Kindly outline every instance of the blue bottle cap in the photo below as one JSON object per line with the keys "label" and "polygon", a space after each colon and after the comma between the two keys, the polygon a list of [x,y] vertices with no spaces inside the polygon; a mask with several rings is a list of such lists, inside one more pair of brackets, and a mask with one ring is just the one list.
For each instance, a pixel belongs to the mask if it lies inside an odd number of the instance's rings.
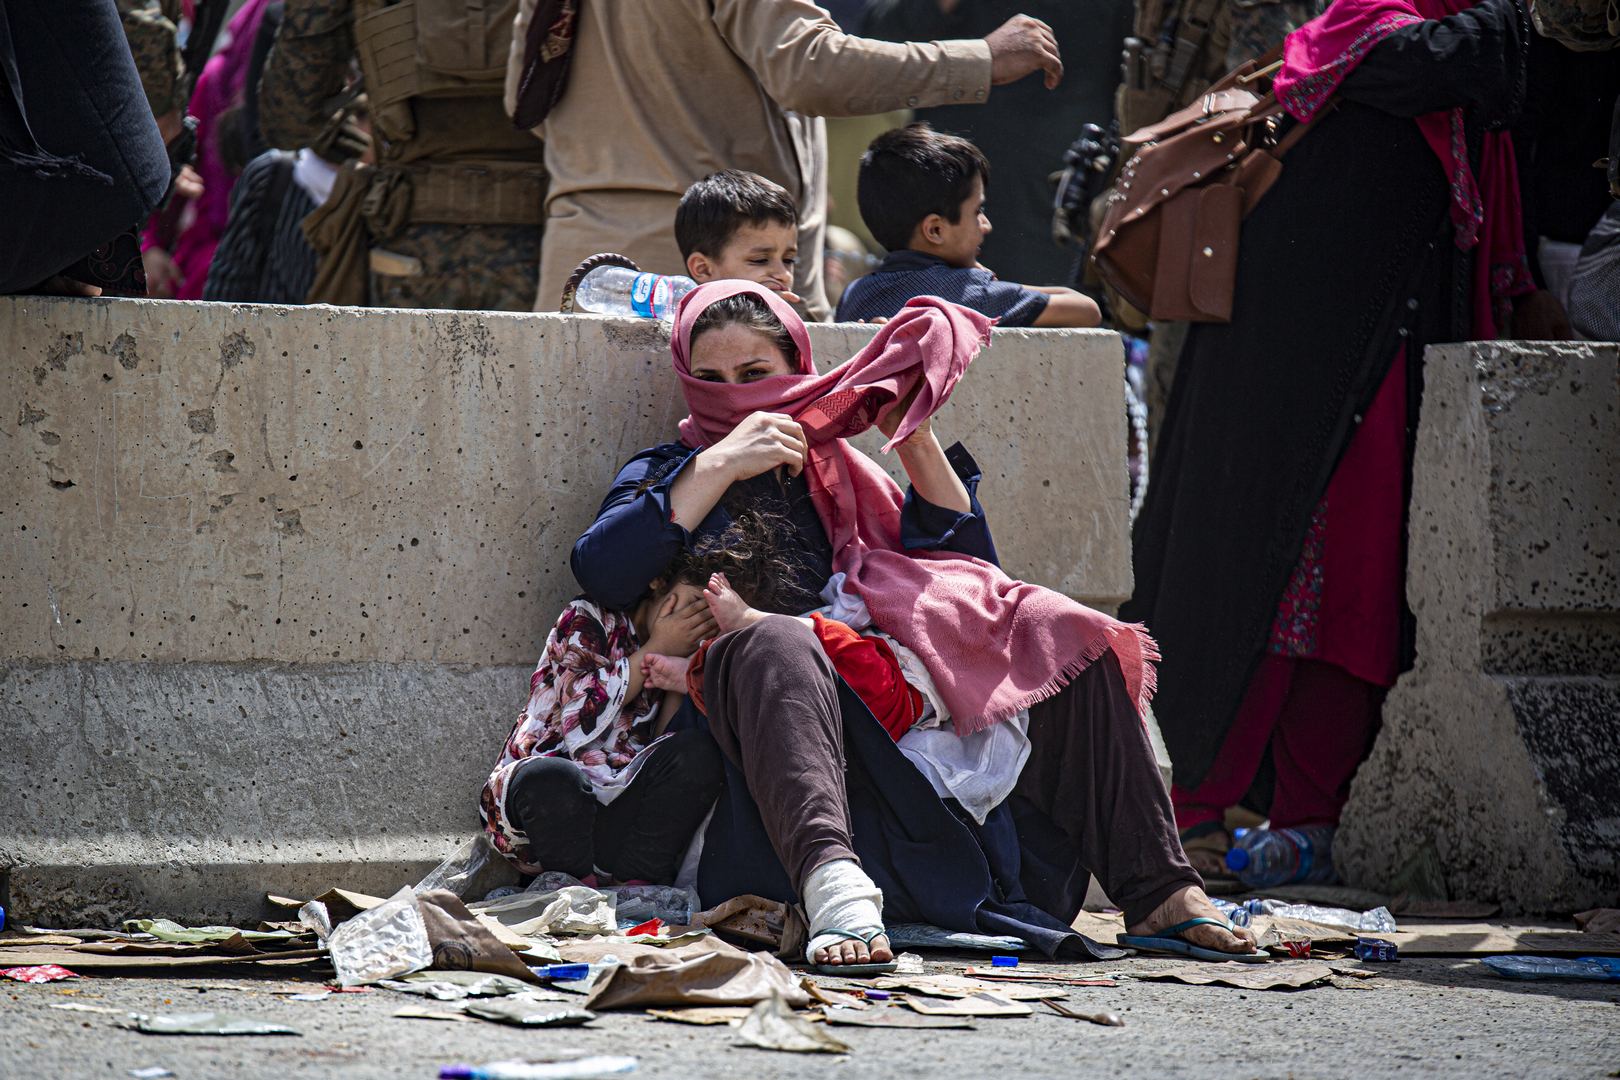
{"label": "blue bottle cap", "polygon": [[999,967],[1016,967],[1019,962],[1018,958],[1014,956],[991,956],[992,966]]}
{"label": "blue bottle cap", "polygon": [[1251,862],[1250,853],[1244,848],[1233,848],[1226,853],[1225,862],[1228,868],[1235,871],[1241,871],[1247,868]]}

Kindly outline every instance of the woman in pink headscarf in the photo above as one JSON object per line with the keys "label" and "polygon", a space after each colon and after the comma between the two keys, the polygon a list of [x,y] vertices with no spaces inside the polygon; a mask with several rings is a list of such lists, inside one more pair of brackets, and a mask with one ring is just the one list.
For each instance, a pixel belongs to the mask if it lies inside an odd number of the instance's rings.
{"label": "woman in pink headscarf", "polygon": [[1325,13],[1289,36],[1273,90],[1290,115],[1277,134],[1316,121],[1287,156],[1281,176],[1243,225],[1231,323],[1197,325],[1188,338],[1160,434],[1154,473],[1132,540],[1137,589],[1121,616],[1145,622],[1165,652],[1155,710],[1174,764],[1176,817],[1186,847],[1205,876],[1223,871],[1227,809],[1242,804],[1279,826],[1337,825],[1354,770],[1370,749],[1385,692],[1411,661],[1410,616],[1404,606],[1407,477],[1422,388],[1423,348],[1428,344],[1505,336],[1517,302],[1533,290],[1523,247],[1513,149],[1505,128],[1521,99],[1530,23],[1516,0],[1335,0]]}
{"label": "woman in pink headscarf", "polygon": [[[246,0],[227,25],[228,40],[206,63],[196,83],[188,112],[198,120],[196,171],[202,183],[202,194],[184,207],[162,217],[149,226],[143,247],[169,249],[171,264],[167,272],[173,299],[201,300],[213,254],[228,226],[231,194],[239,174],[228,167],[229,152],[222,153],[221,138],[242,138],[239,129],[221,128],[220,120],[229,109],[242,103],[255,39],[270,0]],[[179,228],[171,243],[160,222],[178,220]]]}
{"label": "woman in pink headscarf", "polygon": [[[776,294],[746,281],[719,281],[695,289],[678,308],[671,350],[688,409],[679,442],[645,450],[621,469],[594,524],[575,545],[571,567],[588,594],[613,609],[633,607],[676,551],[723,538],[733,515],[748,509],[781,520],[794,580],[779,583],[779,614],[817,610],[890,643],[929,707],[897,744],[841,679],[803,620],[768,617],[710,642],[701,671],[704,714],[687,705],[670,725],[707,727],[727,759],[728,784],[705,830],[696,887],[711,902],[747,892],[805,905],[812,963],[863,965],[891,961],[885,924],[926,923],[956,931],[1017,935],[1050,955],[1065,951],[1107,959],[1122,954],[1070,931],[1092,874],[1122,908],[1133,934],[1165,933],[1168,947],[1252,956],[1252,937],[1218,917],[1181,850],[1142,718],[1153,684],[1154,644],[1141,630],[1001,572],[977,493],[979,469],[961,444],[942,450],[930,424],[990,332],[990,319],[933,297],[914,300],[853,359],[818,375],[803,322]],[[845,439],[875,425],[883,430],[912,482],[908,494]]]}

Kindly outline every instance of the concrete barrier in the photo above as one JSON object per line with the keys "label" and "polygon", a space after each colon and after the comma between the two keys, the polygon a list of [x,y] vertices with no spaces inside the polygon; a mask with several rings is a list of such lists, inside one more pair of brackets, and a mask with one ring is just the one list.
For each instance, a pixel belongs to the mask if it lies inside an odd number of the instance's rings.
{"label": "concrete barrier", "polygon": [[[257,917],[265,889],[296,895],[339,884],[384,895],[418,876],[476,827],[475,796],[526,693],[527,678],[555,613],[577,590],[566,557],[619,465],[638,448],[673,437],[682,409],[659,324],[609,318],[0,297],[0,373],[10,405],[0,420],[0,730],[8,751],[0,768],[0,871],[8,867],[12,915],[38,923],[107,922],[138,913],[217,922]],[[945,443],[962,438],[986,471],[981,494],[1008,571],[1112,611],[1131,591],[1120,344],[1111,332],[999,330],[936,425]],[[822,369],[858,350],[871,328],[814,326],[810,332]]]}
{"label": "concrete barrier", "polygon": [[1385,702],[1383,731],[1354,781],[1335,848],[1336,864],[1351,883],[1384,890],[1406,860],[1433,841],[1452,897],[1500,902],[1510,911],[1570,911],[1616,903],[1620,892],[1620,345],[1471,343],[1428,348],[1411,505],[1407,599],[1417,618],[1417,666],[1401,678]]}

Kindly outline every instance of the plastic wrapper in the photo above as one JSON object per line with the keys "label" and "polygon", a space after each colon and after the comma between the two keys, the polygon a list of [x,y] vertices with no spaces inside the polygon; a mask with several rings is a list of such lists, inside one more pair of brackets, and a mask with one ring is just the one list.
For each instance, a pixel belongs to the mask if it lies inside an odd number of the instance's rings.
{"label": "plastic wrapper", "polygon": [[519,879],[516,869],[489,844],[486,833],[480,832],[461,845],[415,886],[414,891],[418,895],[438,889],[448,890],[464,901],[485,897],[493,890],[505,886],[516,886]]}
{"label": "plastic wrapper", "polygon": [[850,1047],[813,1024],[796,1016],[780,993],[756,1004],[737,1030],[737,1038],[741,1043],[765,1049],[797,1052],[847,1053]]}
{"label": "plastic wrapper", "polygon": [[893,949],[918,947],[956,949],[995,953],[1006,951],[1021,951],[1029,947],[1022,939],[1014,936],[998,936],[949,931],[927,924],[914,923],[889,926],[884,929]]}
{"label": "plastic wrapper", "polygon": [[145,1033],[158,1034],[208,1035],[260,1035],[277,1034],[302,1035],[296,1029],[257,1018],[216,1012],[198,1012],[177,1014],[129,1014],[128,1019],[117,1021],[118,1025]]}
{"label": "plastic wrapper", "polygon": [[326,948],[333,932],[330,916],[326,905],[318,900],[311,900],[298,909],[298,922],[316,934],[320,947]]}
{"label": "plastic wrapper", "polygon": [[582,1025],[596,1019],[598,1014],[565,1002],[538,999],[524,995],[512,995],[507,997],[471,1002],[462,1007],[465,1013],[484,1019],[527,1027],[568,1027]]}
{"label": "plastic wrapper", "polygon": [[440,1080],[560,1080],[626,1073],[635,1070],[639,1060],[631,1056],[604,1056],[574,1058],[560,1061],[530,1062],[519,1060],[473,1065],[460,1064],[442,1067],[439,1072]]}
{"label": "plastic wrapper", "polygon": [[355,916],[336,929],[327,943],[340,985],[347,987],[370,983],[427,968],[433,961],[433,953],[422,917],[418,910],[414,891],[407,886],[382,904]]}
{"label": "plastic wrapper", "polygon": [[39,984],[79,977],[76,973],[58,965],[50,964],[46,965],[24,966],[0,969],[0,976],[15,981],[33,984]]}
{"label": "plastic wrapper", "polygon": [[1604,957],[1586,957],[1575,959],[1559,959],[1527,955],[1504,955],[1484,958],[1482,962],[1498,974],[1508,978],[1531,980],[1548,979],[1573,979],[1597,981],[1620,981],[1620,958]]}
{"label": "plastic wrapper", "polygon": [[599,890],[616,899],[616,916],[619,928],[629,928],[656,918],[667,924],[689,925],[692,916],[700,910],[698,897],[695,890],[664,886],[612,886]]}
{"label": "plastic wrapper", "polygon": [[1255,899],[1236,904],[1217,898],[1211,898],[1211,902],[1236,926],[1247,927],[1255,915],[1268,915],[1316,923],[1361,933],[1393,933],[1398,931],[1398,924],[1386,907],[1378,907],[1359,913],[1348,909],[1291,903],[1274,899]]}
{"label": "plastic wrapper", "polygon": [[617,928],[616,897],[582,885],[574,885],[552,891],[527,891],[519,895],[473,905],[470,910],[492,917],[515,932],[525,936],[541,934],[612,934]]}

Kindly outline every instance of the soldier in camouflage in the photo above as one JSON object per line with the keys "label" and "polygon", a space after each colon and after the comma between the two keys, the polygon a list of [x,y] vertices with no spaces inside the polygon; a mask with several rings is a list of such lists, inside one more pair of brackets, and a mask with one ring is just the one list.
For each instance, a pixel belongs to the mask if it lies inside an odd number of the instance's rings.
{"label": "soldier in camouflage", "polygon": [[[500,102],[517,0],[474,5],[466,0],[286,0],[285,13],[259,89],[260,126],[269,145],[288,150],[316,144],[362,85],[370,101],[377,166],[350,164],[341,171],[329,199],[305,221],[304,229],[322,259],[308,301],[416,308],[532,310],[536,289],[545,184],[542,143],[512,128]],[[363,79],[357,83],[350,74],[357,61]]]}

